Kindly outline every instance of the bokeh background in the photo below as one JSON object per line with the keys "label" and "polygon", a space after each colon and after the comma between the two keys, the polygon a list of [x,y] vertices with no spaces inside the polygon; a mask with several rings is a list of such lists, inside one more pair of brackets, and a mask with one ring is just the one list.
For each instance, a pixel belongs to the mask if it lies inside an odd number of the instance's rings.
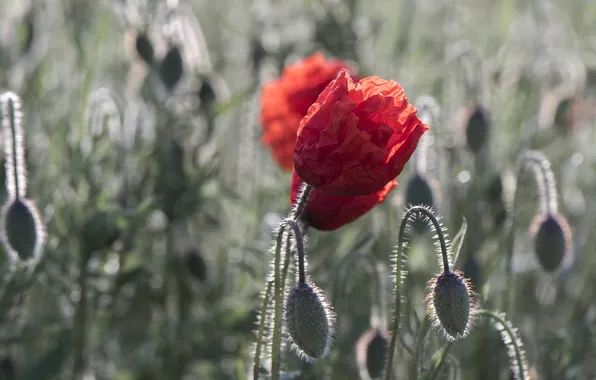
{"label": "bokeh background", "polygon": [[[458,231],[464,215],[470,225],[458,266],[471,278],[485,308],[500,309],[500,295],[511,286],[516,299],[507,317],[520,331],[534,379],[596,379],[596,259],[594,226],[596,207],[596,2],[589,0],[252,0],[121,0],[0,0],[0,91],[13,91],[22,97],[29,197],[37,204],[48,235],[41,263],[24,278],[11,273],[5,259],[0,297],[0,379],[83,379],[87,380],[210,379],[250,379],[255,325],[269,263],[272,232],[289,209],[290,174],[279,169],[260,140],[259,96],[262,83],[278,77],[285,65],[318,52],[351,62],[361,73],[399,81],[413,103],[423,95],[433,96],[441,108],[432,124],[426,157],[415,156],[398,179],[400,184],[385,202],[354,223],[332,232],[308,231],[309,273],[334,301],[339,326],[332,356],[335,379],[359,379],[354,353],[357,340],[369,327],[371,311],[379,302],[391,317],[390,257],[407,200],[405,191],[417,160],[424,160],[435,190],[435,208],[449,230]],[[515,210],[510,209],[517,157],[525,149],[540,150],[550,159],[557,183],[560,213],[566,217],[573,233],[573,248],[559,273],[546,275],[536,260],[527,230],[537,211],[537,191],[531,171],[519,177]],[[481,320],[467,338],[451,350],[459,363],[461,379],[510,379],[507,353],[498,333]],[[407,267],[404,320],[413,332],[425,313],[426,284],[437,270],[429,233],[412,240]],[[182,76],[175,86],[166,85],[177,69],[162,77],[139,56],[135,43],[140,33],[150,40],[157,63],[176,45],[184,62]],[[466,137],[469,111],[481,104],[488,121],[488,134],[480,152],[472,152]],[[507,219],[515,216],[514,283],[505,283]],[[304,364],[288,353],[283,367],[301,371],[301,379],[323,379],[323,365]],[[375,274],[367,265],[339,265],[343,258],[359,251],[381,267],[381,289],[377,288]],[[398,352],[396,378],[411,379],[412,356],[403,348]],[[428,339],[427,361],[445,341],[434,330]],[[340,293],[331,295],[335,283],[345,279]],[[454,378],[447,370],[440,378]],[[414,336],[405,330],[406,343]]]}

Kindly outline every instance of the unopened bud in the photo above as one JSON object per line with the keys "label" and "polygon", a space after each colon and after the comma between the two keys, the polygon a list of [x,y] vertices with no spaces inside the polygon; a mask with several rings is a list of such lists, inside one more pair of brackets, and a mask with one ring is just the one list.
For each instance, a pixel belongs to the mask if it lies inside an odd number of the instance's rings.
{"label": "unopened bud", "polygon": [[[434,187],[437,185],[433,181],[433,179],[421,174],[417,173],[412,176],[407,185],[406,194],[406,204],[409,206],[415,206],[420,205],[428,207],[435,207],[435,201],[436,203]],[[411,222],[411,225],[414,231],[419,234],[427,230],[428,226],[424,220],[418,218]]]}
{"label": "unopened bud", "polygon": [[44,228],[36,206],[33,201],[22,198],[16,198],[4,206],[2,222],[3,220],[2,231],[3,239],[8,251],[13,257],[22,260],[29,260],[38,258],[41,253],[45,238]]}
{"label": "unopened bud", "polygon": [[362,380],[374,380],[380,378],[382,375],[384,370],[386,354],[388,350],[389,336],[387,332],[376,329],[372,329],[365,332],[359,339],[356,345],[356,357],[359,370],[359,374]]}
{"label": "unopened bud", "polygon": [[533,221],[530,228],[530,233],[533,238],[534,250],[540,264],[546,272],[554,272],[559,268],[571,251],[571,230],[566,220],[561,215],[548,213],[543,215],[536,216]]}
{"label": "unopened bud", "polygon": [[184,67],[183,66],[183,61],[180,48],[175,46],[168,51],[166,55],[163,59],[160,66],[159,71],[160,77],[164,85],[168,91],[172,91],[181,78],[183,74]]}
{"label": "unopened bud", "polygon": [[194,248],[189,248],[185,253],[184,259],[185,261],[185,265],[191,275],[198,280],[202,282],[206,281],[207,275],[207,266],[206,262],[204,258],[198,250]]}
{"label": "unopened bud", "polygon": [[466,133],[466,139],[467,147],[476,155],[486,144],[490,131],[490,122],[489,117],[483,107],[478,105],[470,109],[465,131]]}
{"label": "unopened bud", "polygon": [[109,248],[114,242],[120,238],[122,230],[125,220],[123,219],[124,213],[119,210],[99,210],[90,215],[84,223],[81,232],[80,238],[82,249],[85,254],[90,254],[94,252]]}
{"label": "unopened bud", "polygon": [[335,316],[323,292],[317,287],[309,281],[302,283],[297,283],[290,292],[287,298],[285,313],[285,317],[288,331],[293,342],[292,346],[305,361],[314,361],[325,357],[329,354],[333,338],[334,324]]}
{"label": "unopened bud", "polygon": [[465,337],[468,333],[471,326],[471,321],[474,311],[473,293],[467,280],[463,277],[459,271],[442,273],[430,281],[429,285],[431,292],[427,298],[427,302],[430,316],[434,326],[439,328],[444,331],[448,339],[454,340],[460,338]]}
{"label": "unopened bud", "polygon": [[137,34],[135,43],[135,47],[136,51],[139,56],[147,65],[152,65],[154,58],[154,51],[153,46],[146,33],[141,32]]}

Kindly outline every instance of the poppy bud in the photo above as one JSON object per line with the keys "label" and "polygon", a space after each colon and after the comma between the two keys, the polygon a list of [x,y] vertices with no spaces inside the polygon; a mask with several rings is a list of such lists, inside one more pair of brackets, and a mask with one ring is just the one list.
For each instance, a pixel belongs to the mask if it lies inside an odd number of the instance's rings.
{"label": "poppy bud", "polygon": [[558,214],[548,213],[549,214],[535,216],[530,228],[530,233],[533,238],[535,253],[542,268],[547,272],[555,272],[561,265],[571,249],[571,230],[566,220]]}
{"label": "poppy bud", "polygon": [[453,340],[464,337],[468,334],[471,324],[471,316],[473,316],[474,310],[473,294],[467,280],[463,277],[459,271],[442,273],[430,281],[429,285],[431,292],[427,298],[427,302],[431,319],[435,327],[439,327],[444,332],[448,339]]}
{"label": "poppy bud", "polygon": [[136,51],[139,56],[147,65],[152,65],[154,58],[154,51],[153,46],[146,33],[142,32],[137,34],[135,43],[135,47]]}
{"label": "poppy bud", "polygon": [[168,51],[166,55],[163,59],[160,66],[159,71],[160,77],[164,85],[168,91],[172,91],[181,78],[183,74],[183,61],[181,53],[180,48],[175,46]]}
{"label": "poppy bud", "polygon": [[288,331],[293,342],[292,346],[303,359],[307,361],[314,361],[325,357],[329,354],[332,342],[333,328],[335,317],[333,312],[323,292],[310,281],[302,283],[297,283],[290,292],[287,298],[285,310],[285,318]]}
{"label": "poppy bud", "polygon": [[385,360],[388,349],[388,345],[389,341],[387,332],[376,329],[371,329],[362,334],[356,345],[356,357],[360,376],[362,380],[372,380],[380,378],[384,372]]}
{"label": "poppy bud", "polygon": [[466,137],[467,147],[475,154],[479,153],[481,149],[485,146],[488,139],[490,124],[489,118],[484,108],[478,105],[478,106],[472,108],[470,115],[467,121],[465,133],[466,133]]}
{"label": "poppy bud", "polygon": [[191,275],[198,280],[202,282],[206,280],[207,276],[207,272],[208,268],[205,260],[199,251],[195,248],[189,248],[185,253],[184,257],[185,265]]}
{"label": "poppy bud", "polygon": [[[408,183],[406,191],[406,205],[411,206],[422,205],[428,207],[435,207],[435,195],[434,195],[432,179],[422,174],[416,173],[411,178]],[[418,218],[410,223],[414,231],[419,234],[429,229],[425,221]]]}
{"label": "poppy bud", "polygon": [[3,220],[2,231],[3,239],[8,251],[22,260],[36,259],[40,255],[45,237],[43,225],[36,206],[33,201],[22,198],[16,198],[4,206],[2,222]]}

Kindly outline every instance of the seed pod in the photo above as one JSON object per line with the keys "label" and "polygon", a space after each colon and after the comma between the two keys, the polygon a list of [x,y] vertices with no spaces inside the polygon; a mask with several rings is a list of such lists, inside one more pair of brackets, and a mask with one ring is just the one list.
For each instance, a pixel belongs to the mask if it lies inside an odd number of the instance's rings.
{"label": "seed pod", "polygon": [[139,56],[147,65],[152,65],[154,58],[154,51],[153,46],[146,33],[141,32],[137,34],[135,43],[135,47],[136,51]]}
{"label": "seed pod", "polygon": [[285,310],[285,318],[288,331],[293,342],[292,346],[303,360],[308,361],[314,361],[325,357],[329,354],[333,337],[334,314],[323,292],[310,281],[303,283],[297,283],[290,292],[287,298]]}
{"label": "seed pod", "polygon": [[84,254],[88,255],[94,252],[109,248],[114,242],[120,238],[122,230],[122,224],[126,221],[122,220],[123,212],[119,210],[98,210],[88,217],[83,224],[80,237],[81,247]]}
{"label": "seed pod", "polygon": [[468,280],[463,277],[459,271],[442,273],[430,281],[429,284],[431,291],[427,298],[427,303],[429,314],[434,326],[440,328],[445,334],[448,339],[453,340],[464,337],[468,334],[475,309],[474,304],[473,294]]}
{"label": "seed pod", "polygon": [[479,153],[481,149],[485,146],[488,139],[490,124],[489,118],[486,112],[482,106],[479,105],[471,108],[465,129],[467,147],[475,154]]}
{"label": "seed pod", "polygon": [[371,329],[362,334],[356,345],[356,357],[359,370],[359,375],[362,380],[372,380],[380,378],[384,372],[385,360],[388,348],[389,338],[389,334],[385,331],[377,329]]}
{"label": "seed pod", "polygon": [[7,249],[12,256],[24,260],[36,259],[40,255],[43,245],[45,237],[44,228],[36,206],[33,201],[22,198],[16,198],[5,205],[3,212],[3,222],[2,231],[3,239]]}
{"label": "seed pod", "polygon": [[[409,206],[423,205],[429,207],[434,207],[436,202],[434,189],[435,185],[432,179],[424,175],[417,173],[415,173],[409,181],[406,190],[406,204]],[[416,233],[420,234],[428,230],[428,227],[424,220],[417,219],[411,222],[411,226]]]}
{"label": "seed pod", "polygon": [[185,265],[191,275],[195,278],[202,282],[206,281],[207,275],[207,265],[205,260],[199,251],[195,248],[190,248],[185,252],[184,259]]}
{"label": "seed pod", "polygon": [[180,48],[175,46],[168,51],[166,55],[163,59],[160,66],[159,71],[160,77],[164,85],[168,91],[172,91],[181,78],[183,74],[183,61],[181,53]]}
{"label": "seed pod", "polygon": [[536,216],[532,222],[530,229],[536,255],[540,264],[545,271],[550,273],[557,270],[571,251],[571,230],[566,220],[560,214],[548,214]]}

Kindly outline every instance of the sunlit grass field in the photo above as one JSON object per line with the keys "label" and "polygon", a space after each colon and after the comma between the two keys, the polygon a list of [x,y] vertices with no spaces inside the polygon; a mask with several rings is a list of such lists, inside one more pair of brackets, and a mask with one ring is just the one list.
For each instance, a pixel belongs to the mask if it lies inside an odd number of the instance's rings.
{"label": "sunlit grass field", "polygon": [[[167,0],[0,0],[0,71],[2,163],[0,285],[0,380],[230,380],[285,379],[322,380],[420,379],[503,380],[515,379],[596,380],[596,49],[596,2],[589,0]],[[362,78],[373,76],[398,82],[429,128],[384,201],[354,221],[329,231],[305,227],[290,202],[292,172],[281,167],[264,136],[262,89],[289,66],[317,53],[346,63]],[[299,269],[300,236],[277,233],[288,216],[296,216],[305,245],[308,275],[335,312],[329,355],[311,363],[291,349],[294,331],[282,317]],[[469,333],[451,340],[442,319],[432,326],[433,284],[443,269],[439,235],[445,235],[451,270],[460,269],[472,301]],[[403,218],[409,206],[426,204],[431,211],[411,211],[413,220],[423,212],[437,217],[437,226]],[[273,285],[286,258],[287,279],[282,290]],[[544,232],[540,227],[550,214],[553,227]],[[388,348],[394,344],[391,367],[386,371]],[[276,247],[281,265],[275,266]]]}

